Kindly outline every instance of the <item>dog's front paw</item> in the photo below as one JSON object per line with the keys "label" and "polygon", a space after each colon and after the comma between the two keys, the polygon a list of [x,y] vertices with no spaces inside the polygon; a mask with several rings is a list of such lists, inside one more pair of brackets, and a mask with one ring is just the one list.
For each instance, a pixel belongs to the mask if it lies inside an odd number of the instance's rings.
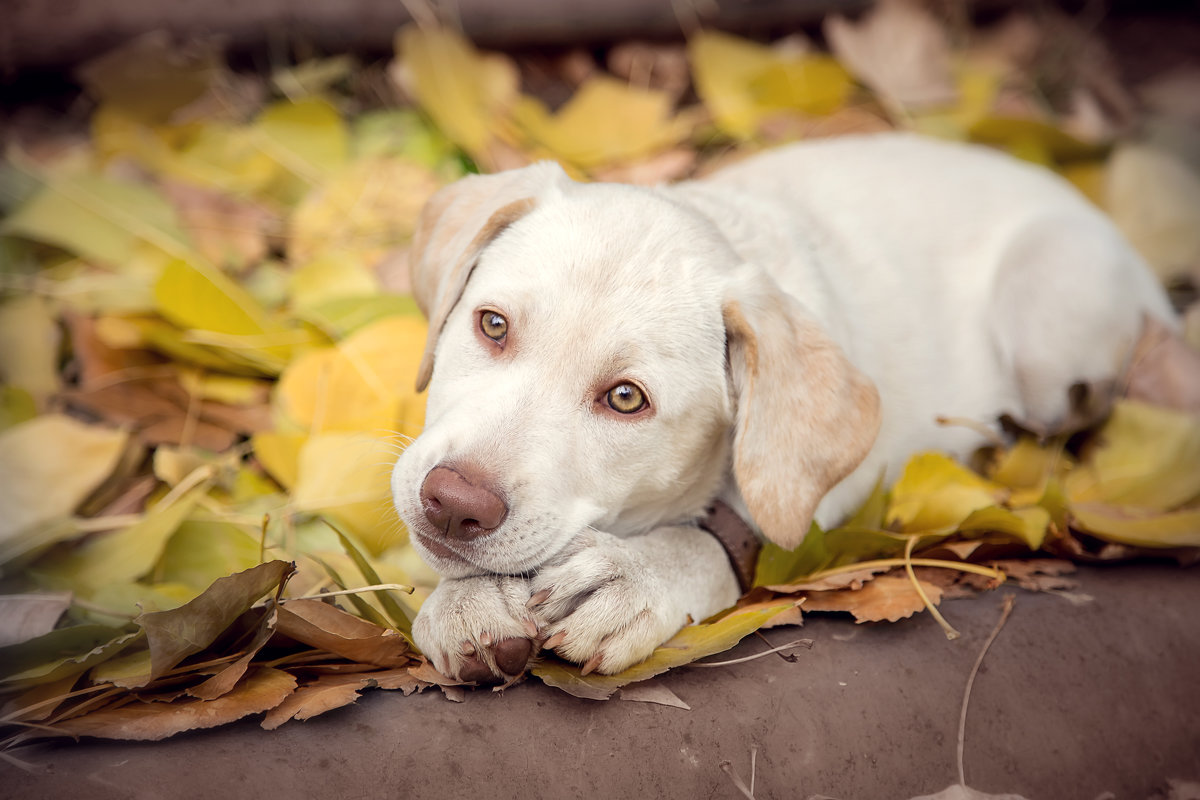
{"label": "dog's front paw", "polygon": [[649,558],[622,540],[608,534],[588,532],[562,555],[542,568],[531,582],[532,595],[529,604],[536,614],[546,640],[542,646],[570,661],[583,665],[583,672],[616,673],[644,659],[687,623],[687,612],[680,609]]}
{"label": "dog's front paw", "polygon": [[530,658],[535,652],[534,640],[538,638],[538,627],[527,607],[531,590],[527,578],[487,575],[442,581],[424,603],[413,625],[414,642],[438,670],[449,677],[472,683],[509,682],[523,674]]}

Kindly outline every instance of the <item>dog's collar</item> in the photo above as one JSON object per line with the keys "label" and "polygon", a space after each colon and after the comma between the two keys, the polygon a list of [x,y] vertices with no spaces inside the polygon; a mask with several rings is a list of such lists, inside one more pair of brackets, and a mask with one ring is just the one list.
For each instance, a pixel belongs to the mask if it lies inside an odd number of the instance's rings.
{"label": "dog's collar", "polygon": [[759,538],[740,516],[722,502],[718,500],[698,524],[700,528],[712,534],[721,544],[725,550],[738,580],[740,590],[743,594],[750,589],[754,580],[758,556],[761,549],[761,542]]}

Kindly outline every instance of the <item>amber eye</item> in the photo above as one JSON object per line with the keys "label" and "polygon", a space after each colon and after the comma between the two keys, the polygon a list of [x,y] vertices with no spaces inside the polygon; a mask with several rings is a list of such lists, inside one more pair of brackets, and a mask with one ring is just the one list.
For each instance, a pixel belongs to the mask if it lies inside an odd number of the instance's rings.
{"label": "amber eye", "polygon": [[498,342],[503,341],[507,333],[508,323],[505,317],[495,312],[489,311],[485,311],[481,314],[480,323],[480,328],[484,335],[493,340]]}
{"label": "amber eye", "polygon": [[621,383],[609,390],[606,395],[607,404],[614,410],[622,414],[632,414],[638,412],[646,406],[646,400],[641,389],[631,383]]}

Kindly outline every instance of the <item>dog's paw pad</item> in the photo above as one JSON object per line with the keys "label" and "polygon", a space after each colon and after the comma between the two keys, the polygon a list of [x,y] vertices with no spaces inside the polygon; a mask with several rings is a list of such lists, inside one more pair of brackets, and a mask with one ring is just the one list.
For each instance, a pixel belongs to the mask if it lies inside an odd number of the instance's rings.
{"label": "dog's paw pad", "polygon": [[496,677],[491,669],[484,660],[476,656],[472,656],[465,659],[458,671],[458,680],[469,683],[484,683],[496,681]]}
{"label": "dog's paw pad", "polygon": [[523,673],[533,652],[533,644],[529,639],[521,638],[507,638],[498,642],[493,649],[496,666],[506,675],[511,676]]}

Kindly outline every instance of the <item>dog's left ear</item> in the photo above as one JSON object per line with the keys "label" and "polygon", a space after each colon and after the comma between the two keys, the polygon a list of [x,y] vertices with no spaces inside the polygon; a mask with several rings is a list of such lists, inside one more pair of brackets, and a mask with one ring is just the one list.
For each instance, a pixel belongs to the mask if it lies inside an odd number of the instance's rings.
{"label": "dog's left ear", "polygon": [[882,423],[879,396],[873,382],[853,365],[812,316],[762,271],[745,265],[732,282],[723,309],[737,410],[733,466],[736,483],[752,517],[769,540],[790,550],[802,542],[821,498],[865,459]]}
{"label": "dog's left ear", "polygon": [[460,297],[482,251],[505,229],[535,207],[537,198],[547,187],[568,180],[561,168],[552,162],[542,162],[524,168],[488,175],[468,176],[440,190],[427,203],[418,220],[409,255],[414,298],[429,320],[429,332],[418,376],[417,391],[423,391],[431,377],[436,345],[447,318]]}

